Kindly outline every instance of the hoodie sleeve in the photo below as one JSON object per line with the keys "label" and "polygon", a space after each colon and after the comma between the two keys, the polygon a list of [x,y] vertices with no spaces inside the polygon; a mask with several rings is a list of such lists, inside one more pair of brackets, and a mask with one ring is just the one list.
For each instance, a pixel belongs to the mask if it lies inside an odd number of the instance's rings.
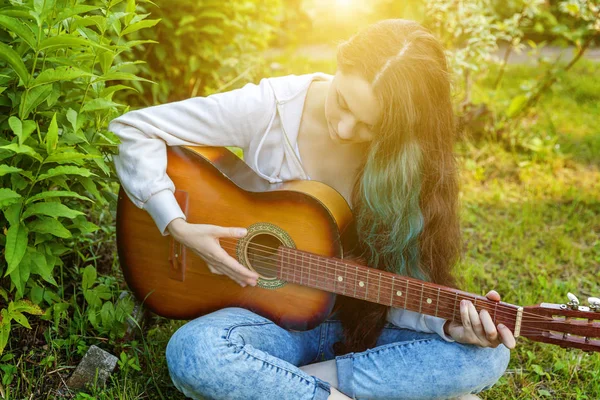
{"label": "hoodie sleeve", "polygon": [[112,156],[116,171],[124,191],[136,206],[147,211],[153,219],[163,236],[169,235],[166,226],[175,218],[186,218],[175,199],[174,193],[175,189],[174,184],[166,173],[167,162],[166,146],[198,145],[215,146],[233,146],[247,149],[253,137],[262,133],[266,130],[273,111],[275,100],[272,88],[264,78],[258,85],[250,83],[239,89],[204,97],[196,97],[128,112],[110,121],[108,129],[119,137],[121,142],[118,147],[118,155]]}
{"label": "hoodie sleeve", "polygon": [[443,327],[447,319],[427,315],[412,311],[399,308],[390,308],[388,312],[388,321],[401,328],[407,328],[419,332],[436,333],[448,342],[454,342],[455,340],[445,334]]}

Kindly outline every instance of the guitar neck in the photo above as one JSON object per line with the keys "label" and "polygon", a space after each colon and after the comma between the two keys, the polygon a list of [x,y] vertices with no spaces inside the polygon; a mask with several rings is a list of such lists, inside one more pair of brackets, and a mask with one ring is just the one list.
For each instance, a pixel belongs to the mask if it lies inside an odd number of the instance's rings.
{"label": "guitar neck", "polygon": [[461,321],[460,303],[463,299],[472,301],[478,311],[487,310],[495,323],[502,323],[510,328],[514,327],[519,307],[508,303],[493,301],[481,296],[439,285],[371,268],[349,261],[331,257],[326,257],[282,246],[278,249],[279,267],[277,277],[286,281],[388,306],[405,309],[450,320]]}

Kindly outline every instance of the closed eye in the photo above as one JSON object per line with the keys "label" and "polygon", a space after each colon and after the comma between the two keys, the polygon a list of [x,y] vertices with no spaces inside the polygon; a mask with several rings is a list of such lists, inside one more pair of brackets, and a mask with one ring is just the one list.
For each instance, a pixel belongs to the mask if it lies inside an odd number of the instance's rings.
{"label": "closed eye", "polygon": [[349,110],[347,104],[340,95],[339,91],[337,91],[337,100],[338,104],[342,109],[350,111]]}
{"label": "closed eye", "polygon": [[[341,109],[342,109],[351,113],[350,109],[349,109],[347,104],[343,98],[340,94],[339,91],[336,91],[337,95],[337,102]],[[366,123],[362,121],[358,121],[368,129],[372,131],[374,126]]]}

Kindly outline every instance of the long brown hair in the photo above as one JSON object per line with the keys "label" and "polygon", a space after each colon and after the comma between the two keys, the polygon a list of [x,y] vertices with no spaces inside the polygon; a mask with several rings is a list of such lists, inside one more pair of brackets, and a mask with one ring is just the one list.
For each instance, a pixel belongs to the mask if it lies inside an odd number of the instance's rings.
{"label": "long brown hair", "polygon": [[[376,138],[371,143],[353,187],[352,199],[358,242],[352,258],[372,267],[453,287],[457,285],[452,270],[459,256],[461,246],[458,209],[458,171],[453,149],[456,136],[456,129],[451,97],[450,80],[444,51],[438,40],[426,29],[414,21],[396,19],[380,21],[368,27],[339,46],[337,55],[338,67],[342,73],[358,75],[370,82],[374,92],[383,108],[383,116],[374,128]],[[336,354],[361,351],[374,346],[384,326],[389,307],[342,296],[339,300],[342,306],[339,313],[344,329],[345,340],[336,346]]]}

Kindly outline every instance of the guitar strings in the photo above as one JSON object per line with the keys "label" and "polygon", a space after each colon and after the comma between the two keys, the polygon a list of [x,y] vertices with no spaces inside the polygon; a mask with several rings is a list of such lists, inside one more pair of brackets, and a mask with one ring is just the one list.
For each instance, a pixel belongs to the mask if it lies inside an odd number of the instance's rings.
{"label": "guitar strings", "polygon": [[[503,304],[492,303],[491,304],[492,300],[487,300],[489,305],[493,304],[496,308],[496,311],[503,313],[504,316],[510,315],[512,318],[515,314],[516,310],[516,306],[512,307],[501,305]],[[258,247],[266,248],[272,250],[277,250],[277,248],[272,247],[258,244],[254,243],[249,243],[248,246],[256,248],[255,250],[258,252],[268,253],[271,256],[277,254],[273,252],[268,252],[264,250],[258,249]],[[255,255],[262,258],[267,260],[266,264],[270,264],[276,268],[273,270],[268,268],[267,272],[272,273],[277,271],[280,267],[278,263],[274,263],[272,259],[268,257],[262,256],[255,253]],[[525,311],[523,316],[531,315],[534,319],[541,320],[553,321],[554,320],[550,317],[541,316],[537,314]],[[421,287],[422,285],[416,283],[405,281],[414,288],[416,287],[420,290],[424,290],[435,291],[435,289],[426,288],[426,289]],[[447,300],[455,299],[455,296],[443,294],[440,294],[440,298]],[[461,297],[472,301],[472,299],[461,294],[457,295]],[[381,285],[380,286],[388,290],[395,286],[385,286]],[[264,268],[262,271],[253,266],[257,271],[265,275]],[[332,269],[336,269],[325,265],[325,269],[331,270]],[[382,278],[388,281],[390,278],[386,276],[382,276]],[[235,250],[235,248],[227,247],[231,250]],[[304,271],[304,266],[299,267]],[[322,271],[319,268],[316,272]],[[226,242],[223,244],[231,244]],[[331,271],[326,271],[327,274]],[[324,278],[324,275],[319,277]],[[399,289],[401,287],[396,287]],[[224,238],[220,238],[221,240]],[[330,279],[330,277],[326,277]]]}
{"label": "guitar strings", "polygon": [[[544,322],[564,325],[564,321],[553,319],[555,318],[541,316],[533,313],[524,312],[521,322],[523,324],[543,321]],[[539,328],[532,326],[527,326],[521,325],[521,329],[520,331],[521,335],[544,333],[552,330],[549,329]],[[450,315],[450,310],[438,309],[437,317],[459,321],[455,319],[456,313],[454,309],[453,310],[452,315]],[[503,310],[497,310],[496,317],[500,314],[504,317],[512,319],[517,317],[512,311],[516,311],[516,308],[506,307],[504,308],[510,309],[511,312],[501,311]],[[270,263],[276,267],[275,271],[268,268],[267,272],[277,272],[277,270],[284,272],[296,272],[296,270],[288,267],[280,267],[279,264]],[[271,261],[273,259],[260,255],[255,256]],[[256,244],[256,246],[266,247],[270,249],[276,249],[272,247]],[[407,281],[410,284],[419,288],[422,287],[418,284],[414,284]],[[525,317],[526,314],[530,314],[536,318]],[[453,296],[443,296],[447,299],[453,299]],[[485,300],[491,304],[498,304],[490,300]],[[458,295],[467,299],[464,295],[458,294]],[[566,340],[566,342],[575,343],[575,342]],[[228,247],[231,250],[235,250],[235,248]],[[268,255],[273,255],[274,253],[269,252]],[[305,269],[301,264],[300,268]],[[427,289],[431,291],[435,289]],[[557,333],[561,331],[553,331]],[[600,336],[600,332],[599,330],[598,336]],[[258,268],[254,267],[255,271]],[[326,290],[328,288],[321,288]],[[439,296],[442,298],[443,294]],[[252,246],[252,243],[248,244]]]}
{"label": "guitar strings", "polygon": [[[502,309],[510,311],[504,312],[504,315],[509,315],[512,317],[516,315],[514,314],[517,310],[516,306],[511,307],[498,304],[498,307],[501,307],[500,311],[496,308],[496,303],[491,300],[487,299],[489,305],[493,304],[497,311],[503,312]],[[267,260],[266,264],[269,264],[275,267],[274,271],[270,269],[266,271],[271,273],[276,272],[281,268],[277,262],[274,263],[272,259],[264,256],[256,255],[257,256]],[[436,293],[435,289],[427,288],[422,287],[422,284],[411,282],[406,281],[408,285],[413,286],[413,291],[416,286],[417,290],[425,290],[432,291]],[[525,311],[524,310],[523,316],[529,314],[539,320],[545,320],[552,321],[554,320],[550,317],[541,316],[537,314]],[[259,247],[265,247],[273,250],[277,249],[270,246],[259,245],[259,244],[249,243],[249,246]],[[443,294],[439,294],[441,298],[445,298],[447,300],[454,299],[455,296]],[[388,290],[396,286],[388,286],[378,285]],[[464,296],[466,295],[457,294],[465,299],[472,300],[472,298]],[[329,269],[327,270],[336,269],[333,267],[325,266],[324,269]],[[331,276],[317,276],[317,277],[331,279]],[[389,281],[390,278],[386,276],[381,277]],[[317,273],[323,270],[322,269],[314,269]],[[267,251],[256,249],[258,251],[262,251],[263,253],[267,253]],[[268,252],[269,255],[273,255],[276,253]],[[306,270],[301,264],[302,271]],[[397,286],[396,288],[400,289],[404,287]],[[399,279],[404,279],[401,275]],[[308,267],[309,272],[311,271],[310,267]],[[231,250],[235,250],[230,247],[228,247]],[[307,254],[310,256],[310,253]],[[253,266],[255,269],[257,268]],[[293,269],[290,271],[294,271]]]}

